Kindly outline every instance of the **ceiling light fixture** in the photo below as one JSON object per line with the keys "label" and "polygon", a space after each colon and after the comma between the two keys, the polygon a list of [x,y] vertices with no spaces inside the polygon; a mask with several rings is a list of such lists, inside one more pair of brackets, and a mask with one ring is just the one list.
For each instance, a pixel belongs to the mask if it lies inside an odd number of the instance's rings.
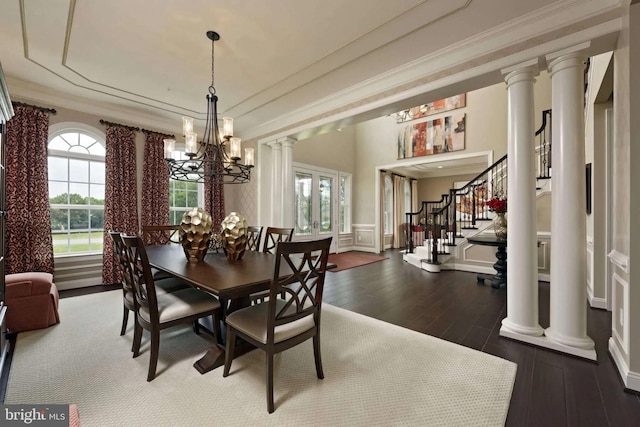
{"label": "ceiling light fixture", "polygon": [[[213,31],[209,31],[205,34],[212,42],[211,81],[206,97],[207,101],[207,111],[205,129],[203,139],[199,141],[193,127],[193,117],[183,117],[183,133],[185,140],[185,151],[186,159],[175,159],[175,139],[164,139],[164,156],[168,163],[170,171],[170,178],[180,181],[197,182],[206,182],[210,180],[215,183],[247,183],[250,179],[250,172],[254,165],[254,149],[245,147],[245,164],[240,163],[241,157],[241,139],[233,136],[233,117],[223,117],[223,129],[219,128],[217,120],[217,97],[214,85],[214,43],[221,38],[218,33]],[[229,142],[229,153],[225,146]]]}

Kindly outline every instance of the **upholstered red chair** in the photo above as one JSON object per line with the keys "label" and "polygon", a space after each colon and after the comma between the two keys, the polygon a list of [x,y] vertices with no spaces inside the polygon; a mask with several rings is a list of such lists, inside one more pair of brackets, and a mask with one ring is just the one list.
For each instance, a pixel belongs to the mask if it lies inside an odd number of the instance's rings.
{"label": "upholstered red chair", "polygon": [[57,288],[53,281],[53,274],[41,272],[25,272],[5,275],[6,286],[5,297],[7,308],[7,328],[10,333],[16,333],[31,330],[44,328],[60,322],[58,311],[59,297]]}

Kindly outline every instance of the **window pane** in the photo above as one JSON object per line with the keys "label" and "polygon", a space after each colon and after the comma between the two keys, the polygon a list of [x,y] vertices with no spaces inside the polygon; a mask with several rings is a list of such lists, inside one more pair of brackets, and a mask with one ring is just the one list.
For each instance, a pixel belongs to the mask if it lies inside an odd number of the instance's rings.
{"label": "window pane", "polygon": [[102,184],[90,184],[89,188],[90,192],[91,202],[92,205],[104,205],[105,191],[105,186]]}
{"label": "window pane", "polygon": [[89,184],[71,183],[69,184],[70,200],[70,204],[88,204],[89,188]]}
{"label": "window pane", "polygon": [[187,204],[183,206],[193,207],[197,207],[198,205],[198,196],[197,192],[189,191],[187,195]]}
{"label": "window pane", "polygon": [[49,181],[49,196],[51,204],[68,204],[68,182],[63,182]]}
{"label": "window pane", "polygon": [[50,149],[54,149],[66,151],[69,149],[69,145],[61,136],[57,136],[51,140],[48,145],[49,150]]}
{"label": "window pane", "polygon": [[312,176],[304,173],[296,173],[295,178],[295,216],[295,233],[298,235],[309,235],[313,232],[311,228],[312,222],[312,209],[311,194]]}
{"label": "window pane", "polygon": [[89,162],[84,160],[73,159],[69,159],[69,180],[77,182],[89,182]]}
{"label": "window pane", "polygon": [[50,209],[51,221],[51,225],[52,231],[66,231],[68,228],[68,209]]}
{"label": "window pane", "polygon": [[89,162],[90,168],[90,182],[98,184],[104,184],[106,175],[105,170],[105,162],[100,162],[92,161]]}
{"label": "window pane", "polygon": [[68,161],[66,158],[54,157],[48,157],[48,180],[68,181]]}
{"label": "window pane", "polygon": [[69,226],[71,230],[87,230],[89,225],[89,211],[86,209],[69,209]]}
{"label": "window pane", "polygon": [[104,211],[102,210],[96,209],[92,209],[91,212],[90,217],[90,221],[91,229],[96,230],[94,229],[103,230],[104,226]]}
{"label": "window pane", "polygon": [[332,196],[332,192],[333,180],[328,177],[320,177],[320,232],[332,232],[332,215],[333,211]]}

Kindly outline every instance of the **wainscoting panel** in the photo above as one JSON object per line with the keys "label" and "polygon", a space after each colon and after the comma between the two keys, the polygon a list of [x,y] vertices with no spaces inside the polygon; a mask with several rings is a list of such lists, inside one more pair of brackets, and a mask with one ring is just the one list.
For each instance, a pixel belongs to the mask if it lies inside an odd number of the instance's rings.
{"label": "wainscoting panel", "polygon": [[354,237],[352,233],[347,233],[349,234],[344,233],[346,234],[341,234],[339,235],[337,251],[338,253],[353,250],[354,244]]}
{"label": "wainscoting panel", "polygon": [[612,314],[612,334],[617,341],[621,344],[626,355],[629,355],[629,330],[628,326],[629,322],[629,283],[616,273],[614,271],[612,279],[613,288],[612,292],[613,294],[614,308]]}
{"label": "wainscoting panel", "polygon": [[376,252],[375,239],[375,224],[354,224],[352,227],[355,240],[353,244],[353,249],[356,250],[368,252]]}

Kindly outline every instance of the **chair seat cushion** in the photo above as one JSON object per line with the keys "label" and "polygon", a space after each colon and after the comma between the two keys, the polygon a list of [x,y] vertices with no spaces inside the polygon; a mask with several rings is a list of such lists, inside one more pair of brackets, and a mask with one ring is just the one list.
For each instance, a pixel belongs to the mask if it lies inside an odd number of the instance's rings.
{"label": "chair seat cushion", "polygon": [[[193,288],[188,288],[169,293],[158,293],[157,297],[159,317],[159,322],[164,323],[202,313],[212,312],[220,307],[219,301],[213,296]],[[150,322],[150,316],[148,308],[140,307],[140,315],[145,321]]]}
{"label": "chair seat cushion", "polygon": [[[235,329],[243,332],[262,343],[267,343],[267,336],[268,302],[265,302],[238,310],[228,315],[226,319],[226,323]],[[275,327],[274,334],[274,342],[281,342],[307,331],[315,326],[314,320],[312,314],[293,322]],[[286,301],[277,298],[276,303],[276,311],[282,309]]]}
{"label": "chair seat cushion", "polygon": [[154,280],[155,287],[157,292],[162,292],[169,293],[184,289],[193,289],[192,287],[180,280],[172,277],[167,278],[160,280]]}

